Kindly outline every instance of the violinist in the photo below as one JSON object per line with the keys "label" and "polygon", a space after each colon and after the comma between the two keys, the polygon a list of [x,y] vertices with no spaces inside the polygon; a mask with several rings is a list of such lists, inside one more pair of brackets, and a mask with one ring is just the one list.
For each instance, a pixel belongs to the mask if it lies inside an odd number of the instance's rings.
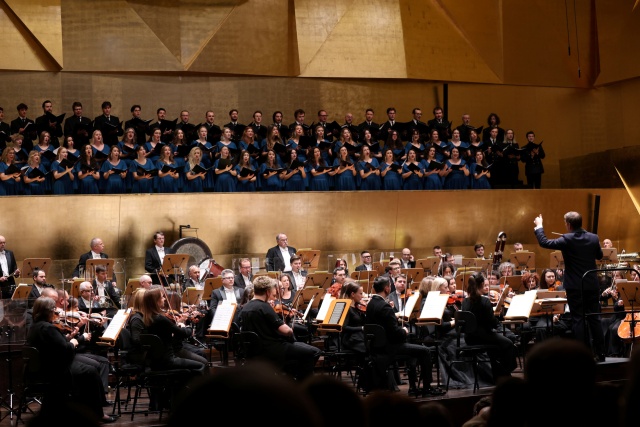
{"label": "violinist", "polygon": [[[188,341],[191,337],[174,336],[173,343],[173,351],[176,356],[182,358],[196,361],[206,365],[208,362],[205,356],[202,346],[195,345]],[[189,313],[185,313],[181,308],[181,297],[179,293],[172,291],[167,291],[166,309],[170,311],[176,321],[176,322],[193,326],[193,321]]]}
{"label": "violinist", "polygon": [[277,281],[267,276],[259,276],[253,280],[254,288],[254,298],[243,306],[240,322],[242,331],[251,331],[257,334],[262,345],[262,356],[273,364],[298,380],[303,380],[313,374],[314,368],[322,352],[317,347],[301,342],[294,342],[294,332],[273,309],[268,301],[276,298],[276,291]]}
{"label": "violinist", "polygon": [[293,323],[292,320],[296,317],[302,317],[302,314],[292,306],[295,302],[296,293],[291,288],[291,276],[285,273],[281,275],[277,288],[276,298],[272,303],[276,312],[283,317],[284,322],[293,328],[296,339],[301,340],[309,336],[309,330],[308,326],[300,323]]}
{"label": "violinist", "polygon": [[618,334],[618,329],[621,323],[625,319],[624,306],[624,302],[619,293],[617,286],[617,282],[626,280],[625,276],[623,271],[614,271],[612,277],[604,276],[610,285],[601,294],[600,300],[604,306],[610,298],[613,306],[614,314],[610,316],[601,317],[602,328],[604,332],[606,356],[615,357],[621,357],[624,352],[624,344]]}
{"label": "violinist", "polygon": [[407,292],[407,279],[405,274],[401,273],[396,277],[395,282],[395,291],[392,291],[389,295],[389,304],[393,307],[394,312],[398,313],[403,311],[405,307],[407,299],[409,295]]}
{"label": "violinist", "polygon": [[116,287],[115,283],[107,278],[107,268],[103,265],[97,265],[95,268],[95,277],[92,284],[93,285],[94,301],[98,302],[100,307],[103,308],[102,314],[111,317],[121,308],[119,292]]}
{"label": "violinist", "polygon": [[348,280],[343,286],[340,298],[349,299],[352,301],[344,322],[340,339],[343,350],[351,351],[355,353],[363,359],[366,353],[364,330],[364,326],[366,322],[366,306],[363,300],[364,295],[362,286],[356,281]]}
{"label": "violinist", "polygon": [[51,419],[61,414],[57,412],[69,403],[69,396],[70,392],[74,403],[80,405],[88,410],[100,421],[104,423],[112,423],[117,419],[104,414],[102,406],[105,404],[103,384],[96,370],[77,361],[75,357],[75,352],[78,342],[76,338],[66,339],[52,323],[57,305],[54,299],[44,296],[35,300],[33,308],[33,325],[28,332],[27,345],[36,348],[40,354],[46,357],[47,363],[41,365],[41,369],[37,374],[37,379],[46,381],[48,385],[45,394],[41,414],[46,414],[45,419]]}
{"label": "violinist", "polygon": [[210,303],[210,307],[203,318],[198,323],[196,337],[201,340],[206,334],[206,328],[210,325],[218,306],[223,303],[239,303],[245,290],[245,289],[239,287],[234,284],[235,276],[231,269],[224,269],[220,275],[222,279],[222,287],[213,290],[211,294]]}
{"label": "violinist", "polygon": [[127,353],[127,362],[139,365],[144,365],[144,359],[145,351],[141,343],[140,336],[145,333],[146,329],[144,324],[142,311],[144,294],[147,290],[147,288],[141,287],[135,290],[131,297],[130,301],[132,309],[131,315],[128,317],[126,328],[130,332],[131,340],[131,347]]}

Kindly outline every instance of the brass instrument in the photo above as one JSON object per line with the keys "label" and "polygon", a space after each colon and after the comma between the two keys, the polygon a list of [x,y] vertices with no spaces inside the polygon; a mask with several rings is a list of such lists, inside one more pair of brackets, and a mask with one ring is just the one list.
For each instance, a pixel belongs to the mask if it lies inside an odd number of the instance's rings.
{"label": "brass instrument", "polygon": [[638,252],[634,252],[636,253],[624,253],[617,255],[619,262],[640,262],[640,256]]}

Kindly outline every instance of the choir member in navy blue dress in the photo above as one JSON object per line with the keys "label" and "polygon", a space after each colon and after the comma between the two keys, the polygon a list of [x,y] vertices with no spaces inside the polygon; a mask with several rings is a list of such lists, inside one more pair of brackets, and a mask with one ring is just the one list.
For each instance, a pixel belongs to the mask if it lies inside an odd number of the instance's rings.
{"label": "choir member in navy blue dress", "polygon": [[343,128],[340,133],[340,139],[335,142],[333,149],[333,151],[335,158],[338,158],[340,150],[343,146],[347,148],[348,155],[350,160],[349,161],[355,164],[359,158],[359,150],[353,139],[351,132],[348,128]]}
{"label": "choir member in navy blue dress", "polygon": [[152,163],[156,164],[160,157],[159,152],[160,151],[154,151],[158,146],[158,150],[164,145],[161,140],[162,136],[162,130],[159,128],[155,128],[148,142],[145,143],[145,148],[147,152],[147,158],[152,161]]}
{"label": "choir member in navy blue dress", "polygon": [[37,169],[45,175],[47,171],[41,163],[41,153],[34,149],[29,153],[28,168],[23,177],[23,193],[26,195],[44,195],[45,193],[46,180],[44,176],[30,177],[35,169]]}
{"label": "choir member in navy blue dress", "polygon": [[174,161],[180,166],[184,166],[188,159],[188,153],[191,149],[187,150],[185,154],[179,155],[181,150],[184,154],[185,147],[190,147],[191,143],[185,137],[184,131],[181,129],[176,129],[173,139],[171,143],[172,150],[174,157]]}
{"label": "choir member in navy blue dress", "polygon": [[155,179],[153,175],[143,171],[148,171],[150,172],[156,170],[155,164],[150,160],[146,158],[146,149],[144,145],[138,145],[136,148],[136,159],[132,161],[129,170],[129,177],[131,184],[131,189],[132,193],[153,193],[154,189]]}
{"label": "choir member in navy blue dress", "polygon": [[[235,168],[237,181],[236,188],[236,192],[255,192],[257,189],[257,167],[255,161],[251,157],[247,149],[240,152],[240,158],[238,163]],[[245,176],[240,175],[243,169],[253,171]]]}
{"label": "choir member in navy blue dress", "polygon": [[427,155],[423,162],[425,169],[423,184],[425,190],[439,190],[443,189],[443,178],[440,176],[441,168],[429,169],[432,161],[436,163],[436,150],[434,146],[430,146],[427,151]]}
{"label": "choir member in navy blue dress", "polygon": [[[275,150],[275,144],[280,144],[285,145],[283,140],[277,127],[271,124],[268,129],[267,138],[264,139],[261,148],[259,163],[263,164],[267,161],[268,155],[268,150]],[[276,163],[282,164],[280,157],[276,154]]]}
{"label": "choir member in navy blue dress", "polygon": [[[255,132],[253,126],[247,126],[243,131],[241,138],[236,145],[238,150],[241,151],[245,150],[249,151],[249,146],[252,146],[252,150],[256,153],[252,156],[255,161],[259,158],[259,146],[255,139]],[[262,129],[267,129],[263,126],[261,126]],[[239,154],[238,156],[239,160],[241,158]]]}
{"label": "choir member in navy blue dress", "polygon": [[349,155],[347,147],[343,145],[339,150],[333,164],[337,168],[329,173],[329,175],[333,176],[334,182],[334,189],[338,191],[351,191],[356,190],[356,172],[355,165]]}
{"label": "choir member in navy blue dress", "polygon": [[418,153],[424,153],[425,147],[421,140],[420,132],[416,127],[412,131],[411,140],[406,144],[405,149],[405,154],[408,153],[409,149],[413,148],[417,150],[416,152],[417,156],[417,161],[419,162],[423,159],[423,155]]}
{"label": "choir member in navy blue dress", "polygon": [[21,193],[21,175],[19,171],[11,174],[7,174],[5,173],[10,166],[14,164],[15,154],[13,147],[6,147],[2,152],[2,158],[0,162],[0,195],[17,195]]}
{"label": "choir member in navy blue dress", "polygon": [[[110,151],[108,159],[103,163],[100,171],[102,180],[102,190],[104,194],[124,194],[126,191],[126,177],[128,172],[128,168],[125,162],[120,159],[120,150],[117,145],[110,146]],[[118,172],[119,170],[123,170],[123,172]]]}
{"label": "choir member in navy blue dress", "polygon": [[170,145],[163,144],[160,153],[160,157],[156,163],[156,167],[158,170],[158,174],[156,182],[156,189],[158,193],[175,193],[179,192],[180,175],[178,171],[170,170],[163,172],[162,168],[166,166],[173,168],[177,168],[178,166],[174,160],[172,151]]}
{"label": "choir member in navy blue dress", "polygon": [[[314,130],[315,143],[309,147],[319,147],[323,158],[326,165],[330,165],[332,162],[332,146],[331,142],[326,139],[325,134],[325,128],[321,125],[317,125]],[[308,149],[307,159],[311,159],[312,151]]]}
{"label": "choir member in navy blue dress", "polygon": [[[234,160],[228,146],[222,146],[220,150],[220,158],[215,161],[214,166],[214,171],[216,175],[215,182],[215,192],[236,192],[236,179],[237,173],[235,169]],[[221,160],[231,161],[224,167],[219,168]]]}
{"label": "choir member in navy blue dress", "polygon": [[76,165],[75,170],[78,183],[78,192],[81,194],[99,194],[99,190],[98,183],[100,178],[99,167],[93,156],[93,150],[92,146],[87,144],[80,149],[80,159]]}
{"label": "choir member in navy blue dress", "polygon": [[427,146],[435,146],[437,150],[436,151],[436,157],[437,161],[444,163],[451,157],[451,149],[450,145],[446,142],[440,140],[438,132],[436,129],[430,131],[430,140]]}
{"label": "choir member in navy blue dress", "polygon": [[197,173],[193,172],[194,167],[198,165],[204,168],[205,166],[202,160],[203,155],[202,149],[198,146],[193,146],[189,153],[187,162],[185,165],[185,170],[184,174],[185,178],[185,182],[184,193],[196,193],[204,191],[205,182],[207,178],[207,174],[212,173],[211,169],[207,172],[201,172]]}
{"label": "choir member in navy blue dress", "polygon": [[[230,128],[225,126],[222,130],[221,140],[216,143],[214,153],[214,160],[221,158],[221,151],[223,147],[228,147],[230,156],[233,157],[239,151],[236,144],[232,141],[233,136],[233,132]],[[199,129],[206,129],[204,126]]]}
{"label": "choir member in navy blue dress", "polygon": [[[192,142],[191,146],[196,146],[200,148],[201,157],[200,161],[202,162],[204,168],[211,169],[214,165],[215,159],[214,154],[216,151],[216,147],[207,139],[208,131],[203,134],[202,130],[207,128],[203,126],[199,128],[197,133],[198,139]],[[213,191],[215,187],[215,173],[206,173],[204,182],[202,183],[204,191]],[[226,138],[223,132],[221,138]]]}
{"label": "choir member in navy blue dress", "polygon": [[469,134],[470,140],[468,149],[469,157],[463,159],[468,163],[471,163],[475,161],[475,155],[478,150],[482,151],[485,149],[485,145],[479,138],[479,136],[475,130],[470,130]]}
{"label": "choir member in navy blue dress", "polygon": [[[282,177],[284,184],[284,191],[305,191],[307,186],[307,175],[305,169],[304,164],[298,160],[296,149],[291,149],[289,152],[290,161],[286,172]],[[297,129],[299,125],[295,127]],[[295,165],[294,162],[298,162]]]}
{"label": "choir member in navy blue dress", "polygon": [[381,190],[381,183],[379,165],[378,161],[374,158],[371,157],[371,152],[369,146],[363,143],[361,147],[360,159],[357,164],[357,171],[359,175],[358,178],[360,183],[359,186],[360,190]]}
{"label": "choir member in navy blue dress", "polygon": [[67,149],[69,159],[75,160],[79,159],[80,155],[80,151],[79,149],[75,147],[75,142],[73,138],[74,137],[70,135],[66,137],[65,137],[63,141],[62,146]]}
{"label": "choir member in navy blue dress", "polygon": [[124,133],[122,140],[118,142],[118,146],[120,150],[120,159],[125,162],[128,168],[136,157],[137,138],[134,128],[127,128]]}
{"label": "choir member in navy blue dress", "polygon": [[306,166],[309,177],[309,189],[312,191],[330,191],[330,176],[328,175],[329,169],[318,170],[321,168],[325,168],[328,166],[323,156],[320,148],[316,146],[309,150],[311,154]]}
{"label": "choir member in navy blue dress", "polygon": [[305,136],[305,132],[303,126],[299,124],[294,127],[292,134],[286,144],[287,151],[294,150],[296,151],[297,157],[299,161],[304,163],[306,160],[306,155],[304,149],[300,145],[301,138]]}
{"label": "choir member in navy blue dress", "polygon": [[44,131],[40,134],[38,143],[33,149],[41,154],[41,163],[47,171],[50,169],[52,162],[47,156],[42,153],[46,152],[50,155],[54,153],[54,148],[51,144],[51,138],[49,132]]}
{"label": "choir member in navy blue dress", "polygon": [[[382,190],[402,190],[402,183],[401,168],[395,160],[395,156],[393,150],[390,148],[386,148],[383,153],[384,159],[380,166],[382,185]],[[395,170],[390,166],[400,167],[399,171]]]}
{"label": "choir member in navy blue dress", "polygon": [[397,130],[390,130],[388,134],[387,140],[384,148],[386,149],[388,148],[392,150],[394,155],[394,161],[401,162],[405,160],[406,158],[405,148],[402,142],[400,135]]}
{"label": "choir member in navy blue dress", "polygon": [[[423,184],[422,179],[424,175],[424,166],[417,159],[417,152],[411,147],[407,153],[407,158],[402,167],[403,189],[406,190],[423,190]],[[414,167],[417,169],[410,169],[410,167]]]}
{"label": "choir member in navy blue dress", "polygon": [[475,163],[472,163],[469,167],[471,179],[471,188],[476,189],[491,189],[489,181],[490,175],[490,171],[487,169],[481,171],[477,169],[477,165],[481,165],[487,168],[488,164],[484,157],[484,153],[481,151],[477,151],[476,154]]}
{"label": "choir member in navy blue dress", "polygon": [[262,191],[282,191],[283,184],[281,179],[285,172],[279,172],[276,170],[282,168],[281,164],[276,161],[276,154],[274,150],[267,150],[267,159],[265,163],[263,163],[260,169],[261,183],[261,187]]}
{"label": "choir member in navy blue dress", "polygon": [[23,146],[23,136],[20,134],[15,134],[11,137],[13,144],[13,148],[15,156],[14,159],[14,163],[17,167],[21,167],[26,165],[28,158],[28,153]]}
{"label": "choir member in navy blue dress", "polygon": [[457,128],[452,131],[452,137],[450,142],[449,140],[449,147],[451,148],[455,147],[459,148],[460,155],[468,164],[469,162],[468,158],[471,156],[471,151],[470,151],[468,142],[461,141],[460,136],[460,132]]}
{"label": "choir member in navy blue dress", "polygon": [[53,194],[60,195],[65,195],[74,194],[74,185],[75,175],[71,164],[66,167],[61,166],[62,160],[68,159],[68,150],[63,147],[59,147],[57,155],[57,159],[53,162],[51,168],[53,181]]}
{"label": "choir member in navy blue dress", "polygon": [[374,140],[371,132],[368,128],[363,130],[360,140],[362,141],[361,144],[369,147],[370,151],[371,157],[376,159],[380,163],[383,158],[383,151],[380,146],[378,142]]}
{"label": "choir member in navy blue dress", "polygon": [[460,158],[460,153],[458,148],[453,148],[451,151],[451,158],[445,162],[445,169],[440,173],[444,178],[443,189],[468,189],[468,182],[469,170],[464,160]]}
{"label": "choir member in navy blue dress", "polygon": [[104,142],[101,130],[95,130],[92,135],[91,146],[93,150],[93,156],[97,163],[101,167],[105,160],[109,157],[110,151],[110,147],[106,144]]}

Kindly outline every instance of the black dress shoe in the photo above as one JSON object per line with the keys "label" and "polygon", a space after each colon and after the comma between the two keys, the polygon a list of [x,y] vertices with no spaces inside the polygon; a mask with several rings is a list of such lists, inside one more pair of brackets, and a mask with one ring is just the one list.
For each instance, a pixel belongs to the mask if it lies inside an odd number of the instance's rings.
{"label": "black dress shoe", "polygon": [[422,393],[421,391],[415,388],[409,388],[408,393],[409,396],[413,396],[417,397],[421,395]]}
{"label": "black dress shoe", "polygon": [[104,416],[101,420],[102,423],[113,423],[117,421],[117,417],[113,416]]}
{"label": "black dress shoe", "polygon": [[441,396],[447,393],[446,392],[446,391],[439,388],[436,388],[430,387],[422,390],[422,397],[432,397]]}

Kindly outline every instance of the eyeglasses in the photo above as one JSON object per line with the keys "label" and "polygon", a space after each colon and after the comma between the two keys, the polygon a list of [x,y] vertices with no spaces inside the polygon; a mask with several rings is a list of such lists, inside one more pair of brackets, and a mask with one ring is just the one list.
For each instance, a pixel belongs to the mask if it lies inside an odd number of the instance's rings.
{"label": "eyeglasses", "polygon": [[232,276],[229,277],[223,277],[223,279],[232,280],[235,278]]}
{"label": "eyeglasses", "polygon": [[371,258],[371,255],[363,255],[363,258]]}

